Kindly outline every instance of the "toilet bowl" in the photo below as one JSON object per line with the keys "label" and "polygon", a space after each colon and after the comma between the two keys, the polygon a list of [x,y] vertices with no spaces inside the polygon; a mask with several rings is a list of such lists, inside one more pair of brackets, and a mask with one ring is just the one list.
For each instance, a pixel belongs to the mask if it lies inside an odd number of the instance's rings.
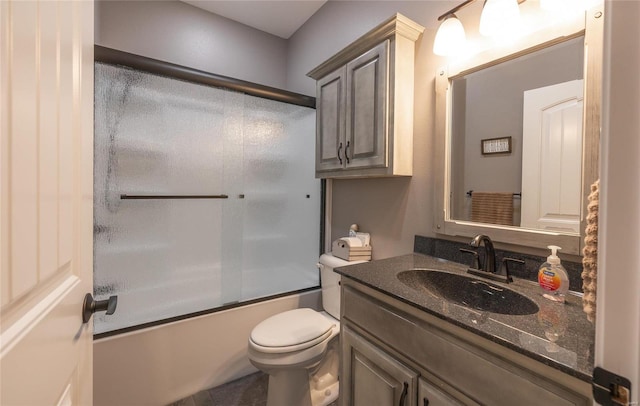
{"label": "toilet bowl", "polygon": [[340,286],[340,276],[332,271],[335,267],[353,264],[361,261],[348,262],[327,254],[320,256],[319,266],[321,273],[322,299],[324,311],[302,308],[279,313],[264,320],[253,329],[249,338],[248,353],[250,362],[256,367],[269,375],[267,406],[325,406],[337,399],[338,393]]}

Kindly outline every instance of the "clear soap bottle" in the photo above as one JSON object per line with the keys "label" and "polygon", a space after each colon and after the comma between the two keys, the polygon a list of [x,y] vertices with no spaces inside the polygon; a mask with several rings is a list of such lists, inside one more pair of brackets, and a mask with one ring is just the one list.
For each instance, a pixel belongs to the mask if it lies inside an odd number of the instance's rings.
{"label": "clear soap bottle", "polygon": [[560,259],[557,255],[557,251],[561,249],[560,247],[551,245],[547,247],[551,250],[551,255],[547,256],[547,261],[540,266],[538,274],[538,281],[544,297],[553,301],[563,303],[569,287],[569,280],[568,275],[565,269],[562,265]]}

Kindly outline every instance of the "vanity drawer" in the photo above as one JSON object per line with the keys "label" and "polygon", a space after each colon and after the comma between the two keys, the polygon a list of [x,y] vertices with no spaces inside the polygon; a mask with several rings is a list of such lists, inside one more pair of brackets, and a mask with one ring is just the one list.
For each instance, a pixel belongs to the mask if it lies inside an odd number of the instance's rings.
{"label": "vanity drawer", "polygon": [[[475,344],[450,333],[458,327],[445,331],[429,321],[441,322],[425,312],[424,317],[419,318],[401,311],[393,306],[395,299],[375,292],[376,299],[361,291],[368,288],[355,284],[345,283],[343,278],[342,299],[342,322],[346,325],[353,324],[397,354],[403,361],[417,369],[435,375],[440,379],[481,404],[498,405],[510,404],[527,405],[591,405],[590,396],[574,391],[556,380],[559,374],[566,375],[555,371],[553,380],[530,370],[515,362],[521,355],[513,351],[513,358],[491,353]],[[477,336],[477,340],[487,340]],[[567,375],[566,379],[576,379]]]}

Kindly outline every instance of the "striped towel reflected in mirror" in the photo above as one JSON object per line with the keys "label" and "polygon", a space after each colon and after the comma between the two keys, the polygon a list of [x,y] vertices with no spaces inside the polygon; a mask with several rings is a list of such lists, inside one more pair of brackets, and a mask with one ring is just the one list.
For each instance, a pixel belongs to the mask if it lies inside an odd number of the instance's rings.
{"label": "striped towel reflected in mirror", "polygon": [[471,195],[472,202],[471,215],[472,221],[477,222],[513,226],[513,193],[501,192],[479,192],[473,191]]}

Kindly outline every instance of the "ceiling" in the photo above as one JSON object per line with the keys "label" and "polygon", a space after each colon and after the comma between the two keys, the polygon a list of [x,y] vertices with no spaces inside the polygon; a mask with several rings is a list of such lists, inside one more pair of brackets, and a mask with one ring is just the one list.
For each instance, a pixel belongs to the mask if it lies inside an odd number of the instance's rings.
{"label": "ceiling", "polygon": [[302,25],[324,4],[327,0],[300,0],[296,1],[288,0],[237,0],[233,1],[225,0],[180,0],[184,2],[199,8],[283,38],[287,39]]}

